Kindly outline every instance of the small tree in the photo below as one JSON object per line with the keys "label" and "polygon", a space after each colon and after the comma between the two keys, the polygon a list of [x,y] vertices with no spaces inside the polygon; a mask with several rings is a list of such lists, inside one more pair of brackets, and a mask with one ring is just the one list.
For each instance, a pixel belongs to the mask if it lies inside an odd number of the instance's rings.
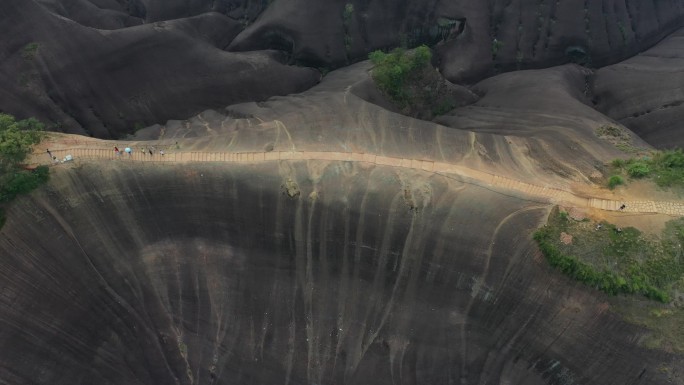
{"label": "small tree", "polygon": [[37,120],[33,118],[17,121],[13,116],[6,114],[0,114],[0,164],[4,170],[23,161],[31,150],[33,145],[39,142],[42,136],[41,135],[44,125]]}
{"label": "small tree", "polygon": [[372,73],[372,76],[379,88],[397,102],[404,106],[409,102],[409,97],[405,89],[406,84],[412,77],[416,77],[420,75],[421,71],[429,65],[431,58],[431,51],[427,46],[423,45],[411,51],[408,51],[402,48],[396,48],[388,54],[378,50],[370,53],[369,57],[371,61],[375,66]]}
{"label": "small tree", "polygon": [[[7,202],[13,199],[18,195],[33,190],[48,179],[48,168],[43,165],[32,171],[23,170],[20,166],[32,150],[32,146],[41,140],[44,124],[33,118],[17,121],[13,116],[6,114],[0,114],[0,203]],[[0,219],[0,228],[4,220],[4,213]]]}
{"label": "small tree", "polygon": [[651,171],[649,165],[644,161],[635,161],[627,166],[627,171],[630,176],[634,178],[640,178],[649,175]]}
{"label": "small tree", "polygon": [[623,178],[621,176],[617,175],[614,175],[610,177],[608,181],[608,187],[612,190],[619,185],[622,185],[624,182]]}

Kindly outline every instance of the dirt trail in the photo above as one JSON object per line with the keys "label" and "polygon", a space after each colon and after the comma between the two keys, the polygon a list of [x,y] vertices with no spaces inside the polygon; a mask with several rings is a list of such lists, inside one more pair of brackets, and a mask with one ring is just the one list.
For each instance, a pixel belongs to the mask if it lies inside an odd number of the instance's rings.
{"label": "dirt trail", "polygon": [[[637,200],[619,201],[579,195],[573,192],[553,187],[532,184],[459,165],[428,160],[397,158],[371,154],[348,152],[277,151],[265,152],[186,152],[170,149],[163,155],[156,149],[151,155],[148,149],[144,152],[137,148],[130,154],[124,153],[117,155],[112,149],[94,148],[64,148],[51,150],[53,155],[62,160],[69,154],[76,160],[87,158],[142,162],[163,162],[168,163],[201,162],[254,163],[274,161],[305,160],[339,161],[362,162],[385,166],[405,168],[440,174],[457,175],[474,184],[493,189],[513,191],[551,203],[572,207],[591,208],[601,210],[648,214],[656,213],[677,216],[684,216],[684,203],[677,202]],[[50,159],[45,152],[33,153],[32,162],[39,164],[51,164]]]}

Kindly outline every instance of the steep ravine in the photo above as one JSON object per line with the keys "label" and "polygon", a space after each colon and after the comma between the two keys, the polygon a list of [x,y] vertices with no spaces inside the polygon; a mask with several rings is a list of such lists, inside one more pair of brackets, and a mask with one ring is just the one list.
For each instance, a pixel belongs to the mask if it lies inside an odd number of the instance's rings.
{"label": "steep ravine", "polygon": [[15,384],[435,384],[654,384],[667,382],[660,368],[681,361],[681,357],[638,347],[643,331],[618,319],[602,295],[583,288],[549,271],[530,239],[531,231],[543,222],[550,208],[457,181],[413,171],[340,162],[285,162],[248,166],[216,164],[152,165],[95,161],[71,168],[56,169],[48,186],[11,206],[0,239],[0,382]]}

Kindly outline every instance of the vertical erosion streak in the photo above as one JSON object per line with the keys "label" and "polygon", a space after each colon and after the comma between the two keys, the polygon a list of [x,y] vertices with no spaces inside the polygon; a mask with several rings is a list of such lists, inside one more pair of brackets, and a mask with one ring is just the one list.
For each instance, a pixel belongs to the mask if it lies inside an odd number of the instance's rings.
{"label": "vertical erosion streak", "polygon": [[[400,296],[399,291],[403,279],[405,279],[406,283],[403,295],[404,306],[415,309],[415,303],[408,304],[409,301],[413,302],[418,288],[418,284],[421,272],[421,266],[425,257],[425,247],[427,238],[425,229],[426,221],[422,218],[434,218],[431,211],[425,206],[420,214],[414,213],[411,219],[410,228],[401,256],[401,262],[390,300],[385,309],[381,323],[381,327],[386,323],[397,297]],[[398,360],[399,364],[398,371],[398,383],[404,383],[403,374],[404,355],[410,342],[406,338],[403,342],[392,344],[391,355],[395,354],[395,350],[401,350],[401,355]],[[410,322],[407,318],[402,317],[392,326],[397,330],[409,330]],[[390,372],[392,376],[392,380],[395,381],[394,377],[393,356],[391,360]]]}
{"label": "vertical erosion streak", "polygon": [[506,216],[496,227],[492,235],[490,244],[487,251],[482,276],[475,284],[472,290],[471,297],[464,312],[464,320],[461,329],[462,360],[461,367],[461,384],[468,384],[467,340],[466,337],[466,331],[471,310],[479,291],[486,283],[487,275],[489,274],[489,270],[493,249],[495,245],[495,241],[499,232],[507,222],[519,214],[524,212],[538,209],[543,206],[532,206],[522,208],[515,211]]}
{"label": "vertical erosion streak", "polygon": [[[400,257],[401,258],[389,298],[386,302],[382,302],[377,305],[379,309],[379,319],[375,325],[371,325],[372,329],[365,329],[364,334],[367,338],[362,339],[362,348],[359,360],[363,357],[374,342],[388,321],[392,310],[395,304],[401,296],[401,288],[405,282],[404,296],[413,291],[418,278],[420,269],[418,267],[422,263],[424,243],[423,231],[425,224],[421,215],[414,213],[411,218]],[[393,213],[399,210],[396,206],[402,207],[404,203],[399,199],[404,192],[400,192],[393,201],[388,211]],[[394,223],[389,218],[385,225],[388,227],[386,237],[391,238]],[[378,269],[383,269],[386,267],[378,263]],[[400,365],[403,361],[401,358]]]}
{"label": "vertical erosion streak", "polygon": [[349,289],[349,265],[348,261],[349,257],[348,247],[350,239],[350,210],[348,206],[346,206],[343,211],[344,225],[344,237],[342,261],[342,266],[340,270],[339,287],[337,296],[336,331],[338,337],[335,349],[334,360],[332,368],[332,373],[336,373],[337,363],[337,359],[340,355],[342,348],[342,343],[346,330],[344,326],[344,317],[346,306],[346,295]]}
{"label": "vertical erosion streak", "polygon": [[[367,307],[363,324],[371,327],[371,332],[367,340],[364,340],[362,344],[362,357],[373,342],[383,325],[387,314],[391,305],[391,296],[387,304],[383,303],[384,297],[383,289],[385,281],[385,271],[392,239],[394,218],[395,212],[394,207],[399,204],[403,193],[399,191],[393,198],[391,202],[385,222],[383,236],[380,249],[374,256],[377,260],[377,267],[372,286],[371,291],[376,297],[376,302]],[[398,275],[395,284],[395,288],[401,277]],[[375,318],[380,318],[378,324],[374,325]],[[371,315],[371,312],[380,313]],[[386,308],[383,308],[384,304]]]}
{"label": "vertical erosion streak", "polygon": [[[320,367],[319,356],[317,350],[319,345],[318,341],[318,337],[314,329],[315,323],[314,321],[315,317],[313,306],[313,299],[315,287],[315,283],[313,269],[313,252],[312,227],[317,200],[313,199],[308,212],[306,236],[306,252],[305,281],[302,285],[303,296],[304,300],[304,308],[306,320],[307,352],[308,359],[307,362],[307,378],[310,383],[320,383],[320,379],[317,374],[315,378],[311,378],[316,374],[315,368]],[[303,199],[299,199],[298,213],[301,209]]]}
{"label": "vertical erosion streak", "polygon": [[[310,238],[310,225],[307,223],[307,229],[305,234],[303,212],[304,199],[297,199],[294,228],[295,248],[295,260],[296,282],[294,286],[293,312],[292,321],[292,334],[293,344],[296,339],[294,335],[296,332],[295,320],[296,320],[295,308],[297,291],[301,290],[303,305],[307,353],[307,379],[311,383],[313,364],[312,360],[314,341],[313,334],[313,322],[312,293],[315,285],[311,279],[312,273],[311,268],[311,249],[309,244]],[[310,224],[310,216],[308,219]]]}
{"label": "vertical erosion streak", "polygon": [[[442,236],[438,237],[438,240],[432,251],[433,258],[426,273],[425,281],[427,285],[433,286],[443,266],[449,263],[449,256],[448,234],[454,233],[455,229],[454,224],[455,219],[460,213],[460,209],[459,205],[455,203],[458,197],[457,195],[468,186],[464,183],[459,186],[449,186],[449,194],[445,194],[434,203],[434,207],[444,208],[448,206],[448,210],[441,225],[433,227],[441,232]],[[458,367],[457,346],[452,342],[457,340],[460,330],[456,330],[458,325],[453,326],[449,325],[444,329],[444,337],[445,348],[449,365],[448,374],[448,384],[455,383],[452,374]],[[400,362],[404,362],[402,357]]]}
{"label": "vertical erosion streak", "polygon": [[162,369],[168,379],[172,379],[174,384],[179,384],[179,379],[171,367],[163,350],[159,344],[155,331],[151,330],[148,324],[135,309],[135,308],[119,295],[100,272],[90,256],[85,250],[69,224],[48,202],[41,200],[36,202],[47,212],[52,216],[62,229],[74,242],[77,248],[85,258],[86,263],[94,273],[96,278],[106,293],[107,293],[136,320],[139,325],[144,326],[143,330],[147,334],[149,339],[158,342],[150,347],[155,353],[164,358],[164,366]]}
{"label": "vertical erosion streak", "polygon": [[[371,293],[375,294],[374,297],[369,298],[370,305],[366,309],[366,313],[363,318],[364,320],[364,325],[373,327],[373,323],[379,315],[370,313],[378,313],[378,310],[382,310],[382,306],[386,303],[384,300],[383,289],[385,281],[385,266],[388,262],[387,259],[392,240],[392,224],[394,221],[394,211],[393,209],[401,198],[402,194],[397,192],[392,199],[385,221],[383,236],[380,245],[380,249],[376,251],[374,256],[378,261],[372,286]],[[363,353],[367,350],[367,345],[373,342],[372,341],[364,341]],[[382,320],[382,313],[379,318]],[[382,325],[378,325],[378,329]]]}
{"label": "vertical erosion streak", "polygon": [[[333,354],[333,346],[337,337],[335,318],[330,316],[335,312],[333,304],[334,302],[332,286],[333,281],[330,275],[330,262],[328,261],[327,238],[329,222],[329,210],[327,205],[323,204],[320,209],[321,213],[321,217],[318,228],[319,232],[319,253],[320,267],[316,276],[319,283],[324,290],[317,297],[318,314],[325,315],[323,319],[319,318],[319,337],[320,345],[318,349],[320,356],[319,360],[318,383],[324,383],[326,370],[329,370]],[[334,377],[331,377],[330,381],[334,381]],[[332,371],[331,376],[335,376]]]}
{"label": "vertical erosion streak", "polygon": [[[291,380],[294,364],[296,344],[295,345],[296,331],[296,319],[295,308],[298,286],[296,278],[292,284],[291,292],[290,296],[291,300],[291,305],[285,308],[289,309],[287,316],[289,317],[287,347],[287,356],[285,357],[286,371],[285,385],[289,385]],[[275,236],[281,239],[280,245],[286,241],[285,236],[284,225],[285,212],[284,203],[288,201],[285,199],[277,199],[275,218]],[[284,259],[282,246],[279,246],[276,257],[279,261]],[[295,232],[294,236],[297,236]]]}
{"label": "vertical erosion streak", "polygon": [[353,330],[351,327],[353,321],[356,317],[356,304],[361,303],[358,299],[359,295],[359,287],[358,283],[360,279],[361,247],[364,239],[365,221],[365,217],[370,198],[369,197],[371,178],[367,178],[366,187],[363,191],[363,195],[358,212],[358,223],[354,237],[354,241],[349,240],[351,222],[349,216],[353,213],[352,208],[348,206],[346,210],[348,218],[345,222],[345,249],[349,245],[355,242],[353,266],[350,277],[349,264],[349,258],[346,252],[342,270],[343,277],[341,286],[339,302],[338,327],[339,335],[338,344],[336,350],[336,355],[340,355],[342,348],[342,342],[349,337],[357,337],[350,342],[345,366],[343,383],[346,383],[348,378],[353,374],[360,360],[360,356],[357,352],[361,350],[360,346],[361,342],[358,336],[359,330]]}

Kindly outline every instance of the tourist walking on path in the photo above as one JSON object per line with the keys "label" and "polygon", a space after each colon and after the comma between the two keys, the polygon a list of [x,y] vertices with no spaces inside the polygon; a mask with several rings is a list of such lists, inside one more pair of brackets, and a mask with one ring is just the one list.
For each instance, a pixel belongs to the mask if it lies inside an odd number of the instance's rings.
{"label": "tourist walking on path", "polygon": [[149,149],[149,153],[152,157],[153,156],[153,152],[152,149]]}
{"label": "tourist walking on path", "polygon": [[118,146],[117,148],[115,145],[114,150],[116,154],[116,155],[120,155],[120,150],[119,152]]}
{"label": "tourist walking on path", "polygon": [[47,153],[52,161],[53,157],[53,156],[50,150],[48,149],[47,148]]}

